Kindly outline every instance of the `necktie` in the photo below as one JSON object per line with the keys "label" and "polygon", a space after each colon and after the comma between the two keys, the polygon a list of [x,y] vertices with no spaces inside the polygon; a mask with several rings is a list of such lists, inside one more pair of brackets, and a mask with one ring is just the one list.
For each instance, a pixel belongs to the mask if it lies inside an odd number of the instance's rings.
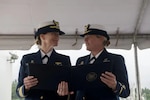
{"label": "necktie", "polygon": [[43,58],[42,56],[42,60],[43,64],[47,64],[49,58],[46,54]]}
{"label": "necktie", "polygon": [[90,64],[93,64],[96,59],[95,57],[92,57],[89,61]]}

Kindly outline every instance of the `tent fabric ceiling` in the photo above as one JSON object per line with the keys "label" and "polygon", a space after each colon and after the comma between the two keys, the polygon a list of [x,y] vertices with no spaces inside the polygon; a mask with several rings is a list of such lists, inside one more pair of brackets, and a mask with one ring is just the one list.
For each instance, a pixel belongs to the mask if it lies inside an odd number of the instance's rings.
{"label": "tent fabric ceiling", "polygon": [[[62,36],[60,40],[60,44],[56,49],[80,49],[83,43],[83,39],[76,35],[76,30],[78,30],[78,34],[82,34],[84,30],[84,25],[89,24],[99,24],[104,25],[107,31],[111,38],[111,44],[108,48],[125,49],[130,49],[132,44],[136,41],[140,49],[150,48],[150,19],[149,21],[150,15],[150,4],[149,0],[0,0],[0,43],[1,49],[5,50],[6,49],[29,49],[32,44],[33,46],[34,40],[33,36],[34,32],[34,29],[39,23],[51,20],[56,20],[60,22],[60,27],[66,34],[66,36]],[[76,45],[72,44],[76,43]]]}

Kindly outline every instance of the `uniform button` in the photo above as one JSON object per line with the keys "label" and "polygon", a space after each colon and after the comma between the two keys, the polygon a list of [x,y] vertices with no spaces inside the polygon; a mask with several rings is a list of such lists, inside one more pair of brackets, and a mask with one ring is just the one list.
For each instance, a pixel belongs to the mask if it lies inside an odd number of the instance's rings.
{"label": "uniform button", "polygon": [[85,100],[85,97],[83,97],[83,100]]}
{"label": "uniform button", "polygon": [[42,96],[40,98],[41,100],[45,97]]}

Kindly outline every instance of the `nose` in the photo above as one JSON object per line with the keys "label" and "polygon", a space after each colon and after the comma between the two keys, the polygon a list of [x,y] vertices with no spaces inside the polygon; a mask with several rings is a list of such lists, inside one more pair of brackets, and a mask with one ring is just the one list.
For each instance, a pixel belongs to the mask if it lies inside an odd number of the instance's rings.
{"label": "nose", "polygon": [[57,33],[53,35],[57,36],[55,37],[59,37],[59,33]]}
{"label": "nose", "polygon": [[55,38],[59,38],[59,34],[54,34]]}

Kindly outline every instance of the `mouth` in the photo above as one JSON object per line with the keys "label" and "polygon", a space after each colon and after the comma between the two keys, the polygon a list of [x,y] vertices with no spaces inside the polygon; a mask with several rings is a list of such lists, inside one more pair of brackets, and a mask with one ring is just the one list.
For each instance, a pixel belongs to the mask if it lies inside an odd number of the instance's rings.
{"label": "mouth", "polygon": [[58,39],[54,39],[53,41],[58,41]]}

